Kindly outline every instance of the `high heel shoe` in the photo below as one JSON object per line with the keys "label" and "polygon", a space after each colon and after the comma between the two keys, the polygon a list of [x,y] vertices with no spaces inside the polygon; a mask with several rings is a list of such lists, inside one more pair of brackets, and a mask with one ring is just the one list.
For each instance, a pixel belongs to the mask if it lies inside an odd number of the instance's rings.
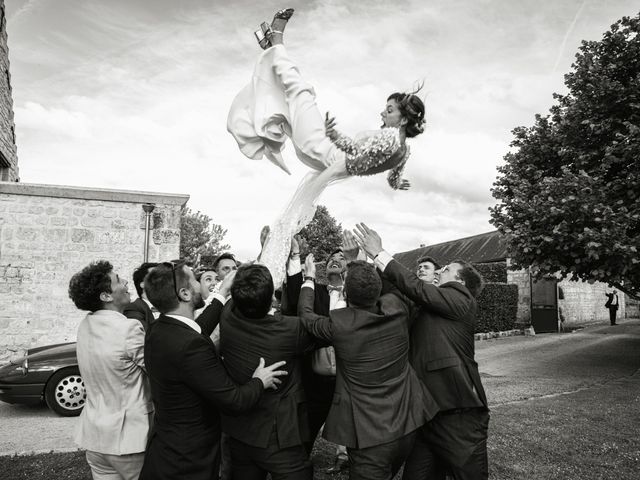
{"label": "high heel shoe", "polygon": [[272,46],[270,39],[272,32],[270,25],[266,22],[264,22],[260,25],[260,29],[256,30],[254,33],[260,47],[264,50]]}
{"label": "high heel shoe", "polygon": [[288,9],[282,9],[275,13],[274,18],[272,22],[272,26],[276,19],[278,19],[289,20],[293,14],[295,9],[291,8],[286,8]]}
{"label": "high heel shoe", "polygon": [[[282,9],[275,13],[271,25],[265,22],[260,25],[260,29],[255,31],[254,34],[261,48],[265,50],[273,45],[272,39],[274,34],[278,34],[282,36],[284,28],[288,20],[290,19],[294,12],[294,8],[288,8],[286,9]],[[273,27],[279,24],[281,25],[278,29]]]}
{"label": "high heel shoe", "polygon": [[[272,22],[270,26],[270,31],[267,36],[272,44],[282,43],[282,39],[284,31],[288,21],[294,13],[294,8],[286,8],[288,9],[283,9],[276,12],[273,18]],[[279,38],[273,39],[274,35],[279,35]]]}

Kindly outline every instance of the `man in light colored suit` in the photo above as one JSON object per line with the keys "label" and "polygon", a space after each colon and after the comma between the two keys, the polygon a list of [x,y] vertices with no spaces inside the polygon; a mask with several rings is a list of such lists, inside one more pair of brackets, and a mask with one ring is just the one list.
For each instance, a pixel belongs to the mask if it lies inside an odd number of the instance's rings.
{"label": "man in light colored suit", "polygon": [[69,286],[69,296],[78,308],[90,312],[80,324],[77,336],[77,355],[79,367],[87,393],[87,401],[79,420],[76,436],[76,443],[87,450],[86,457],[94,479],[125,480],[137,479],[142,468],[149,429],[153,413],[149,383],[145,372],[144,353],[145,330],[139,320],[126,318],[123,314],[124,310],[131,302],[127,282],[118,275],[108,261],[99,261],[90,264],[72,277]]}

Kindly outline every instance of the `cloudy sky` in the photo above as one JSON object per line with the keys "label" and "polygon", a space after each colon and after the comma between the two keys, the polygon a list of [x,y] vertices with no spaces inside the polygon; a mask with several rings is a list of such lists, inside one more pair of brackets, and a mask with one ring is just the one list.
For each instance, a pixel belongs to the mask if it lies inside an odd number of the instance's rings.
{"label": "cloudy sky", "polygon": [[202,211],[229,230],[226,239],[242,259],[256,255],[260,227],[274,219],[306,171],[288,147],[284,155],[293,172],[290,177],[267,161],[252,161],[241,155],[226,128],[227,111],[234,96],[249,79],[259,50],[251,33],[262,20],[270,20],[275,10],[291,5],[297,10],[285,33],[288,49],[306,78],[315,86],[320,107],[336,115],[341,132],[351,135],[380,126],[379,113],[389,93],[409,89],[419,81],[426,82],[422,94],[427,104],[427,131],[411,143],[412,155],[405,173],[413,185],[409,192],[392,192],[382,175],[369,178],[352,178],[329,188],[320,200],[345,228],[361,220],[378,229],[388,250],[401,251],[492,230],[487,209],[494,203],[489,192],[516,125],[531,125],[535,113],[545,113],[552,104],[552,92],[563,92],[563,79],[582,39],[598,39],[619,17],[638,13],[637,0],[396,0],[259,1],[243,0],[5,0],[21,181],[28,182],[190,194],[190,208]]}

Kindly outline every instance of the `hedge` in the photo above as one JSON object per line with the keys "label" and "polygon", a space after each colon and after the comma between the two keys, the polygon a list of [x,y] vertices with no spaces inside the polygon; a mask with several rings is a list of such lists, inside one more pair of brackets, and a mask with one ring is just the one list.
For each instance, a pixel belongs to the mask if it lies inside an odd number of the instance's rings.
{"label": "hedge", "polygon": [[474,264],[474,266],[482,276],[485,282],[498,283],[507,283],[507,267],[506,262],[495,262],[491,263],[478,263]]}
{"label": "hedge", "polygon": [[486,283],[483,290],[478,298],[478,312],[475,333],[488,332],[494,332],[514,329],[517,317],[518,297],[518,289],[517,285],[501,283]]}

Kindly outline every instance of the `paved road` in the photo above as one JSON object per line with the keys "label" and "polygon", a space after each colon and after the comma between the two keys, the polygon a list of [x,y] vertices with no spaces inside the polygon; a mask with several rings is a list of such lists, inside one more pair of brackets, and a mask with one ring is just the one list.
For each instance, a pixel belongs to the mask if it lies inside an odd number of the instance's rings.
{"label": "paved road", "polygon": [[555,334],[544,334],[528,337],[512,337],[490,340],[476,343],[476,357],[490,405],[497,405],[541,396],[569,392],[602,384],[624,376],[630,376],[640,368],[640,320],[630,320],[615,326],[594,326],[571,333]]}
{"label": "paved road", "polygon": [[[536,335],[532,337],[507,337],[476,343],[476,356],[490,402],[494,406],[506,403],[524,401],[532,397],[560,394],[603,384],[621,377],[630,376],[640,368],[640,320],[625,321],[618,326],[594,326],[573,333]],[[0,454],[26,452],[74,449],[73,432],[77,419],[59,417],[43,406],[33,407],[11,405],[0,402]]]}

